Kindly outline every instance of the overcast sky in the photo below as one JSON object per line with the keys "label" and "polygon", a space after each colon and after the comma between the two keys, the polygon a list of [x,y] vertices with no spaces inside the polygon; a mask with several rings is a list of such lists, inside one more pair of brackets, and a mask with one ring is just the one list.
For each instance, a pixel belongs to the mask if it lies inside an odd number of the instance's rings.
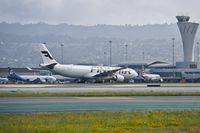
{"label": "overcast sky", "polygon": [[193,21],[200,22],[200,0],[0,0],[0,21],[28,23],[33,22],[46,22],[51,24],[66,23],[70,24],[91,25],[101,24],[122,25],[126,24],[137,25],[168,23],[172,23],[176,22],[175,15],[190,15]]}

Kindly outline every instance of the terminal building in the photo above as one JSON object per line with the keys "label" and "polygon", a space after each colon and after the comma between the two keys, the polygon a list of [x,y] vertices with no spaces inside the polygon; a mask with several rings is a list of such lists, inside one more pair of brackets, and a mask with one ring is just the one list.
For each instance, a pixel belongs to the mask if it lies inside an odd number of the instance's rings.
{"label": "terminal building", "polygon": [[[190,18],[189,16],[176,16],[177,21],[178,20],[177,24],[179,29],[182,40],[183,46],[184,60],[181,62],[176,62],[176,64],[170,64],[162,62],[156,62],[152,64],[146,63],[140,63],[124,64],[124,66],[129,66],[133,68],[136,68],[137,72],[140,73],[140,69],[142,65],[145,66],[145,70],[149,72],[150,73],[158,74],[162,77],[165,82],[200,82],[200,62],[195,62],[194,59],[194,54],[195,42],[194,44],[195,37],[198,29],[199,23],[189,22]],[[123,66],[123,64],[119,65],[122,66]]]}

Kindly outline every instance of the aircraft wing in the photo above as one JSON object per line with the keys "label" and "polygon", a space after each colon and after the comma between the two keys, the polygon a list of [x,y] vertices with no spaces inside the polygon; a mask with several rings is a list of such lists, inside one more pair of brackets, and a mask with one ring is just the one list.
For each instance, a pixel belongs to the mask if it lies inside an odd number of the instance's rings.
{"label": "aircraft wing", "polygon": [[30,71],[37,72],[44,71],[41,69],[33,69],[27,66],[26,65],[26,69]]}
{"label": "aircraft wing", "polygon": [[114,73],[120,70],[124,69],[126,69],[122,67],[122,68],[117,69],[103,72],[95,75],[93,77],[99,78],[97,77],[103,77],[112,76],[113,74]]}

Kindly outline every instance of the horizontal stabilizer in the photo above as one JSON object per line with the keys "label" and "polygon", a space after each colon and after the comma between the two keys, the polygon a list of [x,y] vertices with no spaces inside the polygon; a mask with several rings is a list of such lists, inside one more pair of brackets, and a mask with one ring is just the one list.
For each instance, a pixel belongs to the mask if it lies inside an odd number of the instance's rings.
{"label": "horizontal stabilizer", "polygon": [[54,63],[50,64],[40,64],[41,67],[45,67],[51,69],[55,68],[53,67],[58,63]]}

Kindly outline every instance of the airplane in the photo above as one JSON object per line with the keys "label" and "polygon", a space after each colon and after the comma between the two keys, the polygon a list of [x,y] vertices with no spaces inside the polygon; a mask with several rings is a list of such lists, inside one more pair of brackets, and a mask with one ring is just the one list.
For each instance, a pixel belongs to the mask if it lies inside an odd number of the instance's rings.
{"label": "airplane", "polygon": [[144,80],[144,81],[149,82],[163,82],[163,80],[160,76],[159,74],[150,74],[145,72],[144,67],[145,66],[142,66],[141,75]]}
{"label": "airplane", "polygon": [[84,65],[80,65],[68,64],[70,65],[62,64],[58,63],[52,56],[45,45],[45,43],[42,43],[38,46],[40,46],[40,51],[42,56],[43,64],[40,64],[41,67],[46,68],[53,72],[63,76],[72,78],[81,79],[81,81],[85,82],[91,80],[94,82],[114,81],[121,82],[122,82],[133,79],[138,76],[138,74],[134,69],[128,68],[117,67],[103,66],[94,66]]}
{"label": "airplane", "polygon": [[46,75],[19,75],[14,72],[11,68],[7,68],[9,69],[9,75],[7,76],[8,80],[15,81],[20,81],[30,83],[52,83],[56,82],[56,78],[52,76]]}
{"label": "airplane", "polygon": [[0,84],[4,84],[8,83],[8,78],[4,78],[0,77]]}

